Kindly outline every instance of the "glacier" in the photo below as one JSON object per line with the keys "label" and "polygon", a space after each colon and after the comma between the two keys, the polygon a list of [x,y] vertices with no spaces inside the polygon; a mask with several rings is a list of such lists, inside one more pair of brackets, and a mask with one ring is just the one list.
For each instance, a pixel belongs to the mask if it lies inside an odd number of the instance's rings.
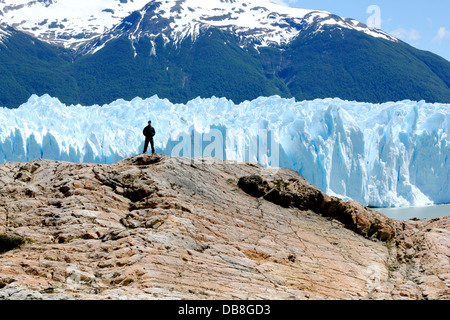
{"label": "glacier", "polygon": [[[237,105],[224,98],[195,99],[185,104],[175,104],[155,96],[146,99],[136,98],[131,101],[119,100],[103,106],[64,105],[55,97],[34,95],[17,109],[0,108],[0,164],[11,161],[24,162],[40,158],[76,162],[111,163],[142,152],[144,141],[142,130],[150,119],[156,129],[155,144],[157,153],[193,157],[203,156],[208,149],[213,156],[225,160],[258,162],[267,167],[287,167],[297,171],[307,180],[329,194],[345,199],[352,199],[373,207],[419,206],[450,203],[449,181],[450,173],[450,144],[448,133],[450,126],[450,104],[444,104],[409,101],[391,102],[379,104],[345,101],[337,98],[319,99],[299,102],[278,97],[263,97]],[[194,147],[198,141],[201,147]]]}

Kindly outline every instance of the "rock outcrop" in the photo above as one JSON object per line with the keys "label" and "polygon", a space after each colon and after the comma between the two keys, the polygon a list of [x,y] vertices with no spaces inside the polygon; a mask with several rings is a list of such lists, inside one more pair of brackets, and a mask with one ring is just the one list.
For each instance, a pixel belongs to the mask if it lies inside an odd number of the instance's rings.
{"label": "rock outcrop", "polygon": [[83,164],[38,160],[27,163],[6,163],[0,167],[0,234],[26,239],[21,246],[0,254],[0,299],[450,299],[450,217],[427,220],[396,221],[355,202],[346,202],[326,195],[288,168],[270,172],[258,165],[205,159],[172,158],[164,156],[139,155],[111,165]]}

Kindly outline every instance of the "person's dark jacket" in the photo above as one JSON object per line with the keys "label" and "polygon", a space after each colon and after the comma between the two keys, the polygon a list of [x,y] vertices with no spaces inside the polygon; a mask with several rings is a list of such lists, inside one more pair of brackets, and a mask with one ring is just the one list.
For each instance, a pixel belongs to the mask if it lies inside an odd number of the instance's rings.
{"label": "person's dark jacket", "polygon": [[153,137],[155,134],[155,129],[150,125],[148,125],[148,126],[144,128],[143,132],[144,136],[148,139],[153,138]]}

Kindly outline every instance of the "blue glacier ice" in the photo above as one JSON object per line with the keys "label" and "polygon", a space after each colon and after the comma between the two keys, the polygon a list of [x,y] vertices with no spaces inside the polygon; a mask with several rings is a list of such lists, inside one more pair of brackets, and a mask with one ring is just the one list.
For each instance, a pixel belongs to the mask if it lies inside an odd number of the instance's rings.
{"label": "blue glacier ice", "polygon": [[[186,156],[200,156],[214,144],[219,147],[210,154],[222,159],[259,162],[264,165],[288,167],[297,171],[309,181],[328,194],[359,201],[365,205],[380,207],[409,206],[450,203],[449,172],[450,141],[448,136],[450,125],[450,105],[408,101],[375,104],[345,101],[338,99],[322,99],[298,102],[278,97],[263,97],[237,105],[225,98],[195,99],[185,104],[174,104],[156,96],[146,99],[136,98],[131,101],[118,100],[108,105],[100,106],[63,105],[58,99],[46,95],[39,97],[34,95],[18,109],[0,108],[0,163],[11,161],[27,161],[39,158],[77,162],[111,163],[142,152],[144,142],[142,130],[151,119],[156,129],[155,145],[158,153]],[[199,151],[194,145],[197,141],[202,144]],[[256,145],[254,141],[267,141]],[[220,131],[221,136],[211,134]]]}

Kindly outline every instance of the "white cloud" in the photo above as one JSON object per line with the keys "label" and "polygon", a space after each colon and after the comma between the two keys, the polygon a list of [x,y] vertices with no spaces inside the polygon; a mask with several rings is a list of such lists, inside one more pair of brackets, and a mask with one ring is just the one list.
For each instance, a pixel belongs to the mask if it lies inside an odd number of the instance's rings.
{"label": "white cloud", "polygon": [[408,30],[403,28],[399,28],[391,32],[390,33],[390,34],[399,39],[406,41],[411,41],[413,42],[418,40],[422,37],[416,29],[412,29]]}
{"label": "white cloud", "polygon": [[446,28],[445,27],[441,27],[438,31],[437,35],[434,37],[433,42],[436,43],[440,44],[445,39],[450,38],[450,31],[446,30]]}

